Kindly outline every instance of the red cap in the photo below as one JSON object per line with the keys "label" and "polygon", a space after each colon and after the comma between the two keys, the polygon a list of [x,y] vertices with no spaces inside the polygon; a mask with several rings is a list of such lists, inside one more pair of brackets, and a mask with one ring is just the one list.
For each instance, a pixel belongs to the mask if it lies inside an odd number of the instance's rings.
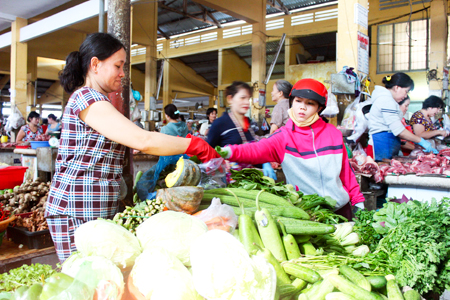
{"label": "red cap", "polygon": [[328,93],[326,87],[320,82],[314,79],[306,78],[308,79],[302,79],[298,81],[293,87],[290,94],[291,97],[299,97],[308,99],[313,100],[319,103],[319,105],[326,106],[327,102],[327,97]]}

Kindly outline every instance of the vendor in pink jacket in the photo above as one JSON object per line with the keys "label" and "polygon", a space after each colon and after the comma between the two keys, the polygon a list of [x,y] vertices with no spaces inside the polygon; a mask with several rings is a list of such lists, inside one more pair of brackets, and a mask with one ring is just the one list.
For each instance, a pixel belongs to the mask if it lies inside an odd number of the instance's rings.
{"label": "vendor in pink jacket", "polygon": [[294,85],[290,95],[289,112],[290,119],[285,126],[279,129],[266,139],[253,143],[227,146],[222,149],[228,152],[227,158],[231,161],[255,164],[261,164],[267,162],[277,162],[281,164],[287,182],[295,186],[305,194],[312,194],[316,193],[321,196],[330,196],[337,201],[336,212],[351,220],[352,210],[351,205],[364,209],[364,199],[349,162],[346,150],[341,132],[332,125],[325,122],[318,114],[326,107],[327,97],[327,90],[323,84],[313,79],[302,79]]}

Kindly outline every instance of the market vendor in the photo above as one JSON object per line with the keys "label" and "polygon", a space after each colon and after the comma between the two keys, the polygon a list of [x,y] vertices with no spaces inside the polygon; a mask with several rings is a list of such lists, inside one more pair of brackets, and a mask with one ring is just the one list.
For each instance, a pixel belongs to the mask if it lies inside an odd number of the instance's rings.
{"label": "market vendor", "polygon": [[441,136],[446,137],[450,133],[445,130],[439,130],[434,126],[432,118],[434,118],[437,114],[441,112],[444,107],[444,103],[442,99],[436,96],[430,96],[422,103],[422,109],[414,113],[410,119],[410,123],[413,129],[414,134],[422,138],[426,139],[430,139],[437,136]]}
{"label": "market vendor", "polygon": [[[245,116],[250,107],[250,100],[252,93],[252,89],[247,83],[239,81],[235,81],[225,89],[225,93],[227,101],[230,106],[230,113],[226,112],[212,124],[208,135],[207,142],[213,147],[219,146],[223,147],[227,145],[235,145],[244,144],[258,140],[258,138],[250,125],[250,119]],[[262,164],[264,175],[272,178],[276,180],[276,175],[269,161],[260,161],[258,164]]]}
{"label": "market vendor", "polygon": [[60,131],[61,129],[61,125],[58,121],[55,115],[53,114],[49,114],[48,117],[48,122],[49,124],[47,128],[46,134],[48,134]]}
{"label": "market vendor", "polygon": [[31,111],[28,116],[27,119],[28,123],[20,128],[19,132],[17,136],[17,140],[16,140],[18,143],[23,142],[34,141],[35,137],[44,133],[42,128],[43,127],[39,126],[40,120],[40,114],[34,111]]}
{"label": "market vendor", "polygon": [[216,120],[217,116],[217,109],[213,107],[209,107],[206,112],[207,122],[202,124],[200,128],[199,133],[203,136],[207,136],[210,128],[213,122]]}
{"label": "market vendor", "polygon": [[180,119],[180,112],[177,107],[173,104],[169,104],[164,107],[165,118],[167,121],[167,125],[166,125],[161,129],[161,133],[167,134],[173,136],[186,137],[188,133],[188,128],[185,122]]}
{"label": "market vendor", "polygon": [[384,76],[383,81],[384,87],[380,86],[376,86],[372,94],[373,103],[370,110],[369,121],[369,133],[372,139],[375,158],[376,161],[380,161],[383,159],[390,159],[398,154],[401,147],[401,139],[415,143],[423,147],[425,152],[431,152],[438,153],[438,151],[432,147],[430,143],[424,139],[408,131],[401,122],[402,114],[398,103],[407,97],[408,92],[414,89],[414,82],[406,73],[397,73],[391,76]]}
{"label": "market vendor", "polygon": [[328,93],[324,85],[315,79],[302,79],[294,85],[290,95],[289,110],[290,119],[285,126],[279,129],[269,137],[258,142],[242,145],[234,145],[222,148],[222,150],[228,152],[227,158],[232,161],[256,164],[268,161],[274,161],[280,163],[288,183],[293,185],[306,194],[318,194],[322,196],[329,196],[337,201],[336,213],[340,214],[349,219],[353,216],[351,205],[364,208],[364,198],[349,163],[341,132],[332,125],[325,122],[319,115],[326,106]]}
{"label": "market vendor", "polygon": [[288,111],[289,107],[289,95],[291,91],[292,87],[291,83],[285,80],[278,80],[274,83],[273,88],[271,93],[272,101],[277,103],[276,104],[272,112],[270,126],[271,124],[270,131],[270,135],[274,132],[279,128],[285,125],[289,119]]}
{"label": "market vendor", "polygon": [[206,142],[199,138],[181,138],[141,129],[115,109],[108,98],[108,94],[118,90],[121,86],[121,80],[125,75],[123,69],[126,58],[125,47],[118,39],[107,33],[95,33],[88,36],[77,51],[70,53],[66,61],[66,65],[59,75],[61,84],[66,92],[72,94],[63,113],[61,136],[52,184],[49,194],[45,214],[58,256],[61,262],[67,259],[76,249],[74,242],[74,232],[82,223],[99,218],[110,219],[117,213],[119,188],[123,170],[125,147],[139,150],[148,154],[163,156],[182,154],[195,155],[203,162],[219,156]]}

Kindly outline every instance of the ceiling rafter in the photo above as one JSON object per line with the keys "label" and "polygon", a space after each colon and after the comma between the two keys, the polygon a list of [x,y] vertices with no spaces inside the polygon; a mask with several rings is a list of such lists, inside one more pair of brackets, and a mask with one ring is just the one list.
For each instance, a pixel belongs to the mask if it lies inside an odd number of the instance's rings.
{"label": "ceiling rafter", "polygon": [[170,39],[170,36],[162,30],[161,30],[159,25],[158,24],[157,29],[164,38],[169,39]]}
{"label": "ceiling rafter", "polygon": [[[218,21],[211,12],[207,10],[204,6],[195,2],[192,2],[198,7],[203,10],[204,16],[205,21],[206,19],[206,15],[208,15],[213,21],[218,28],[222,28],[221,24]],[[184,0],[186,1],[188,0]]]}
{"label": "ceiling rafter", "polygon": [[218,26],[215,23],[206,19],[195,16],[196,15],[186,13],[175,8],[170,7],[160,2],[158,2],[158,7],[161,7],[159,8],[164,9],[175,13],[183,15],[183,16],[191,18],[214,26]]}
{"label": "ceiling rafter", "polygon": [[285,6],[281,0],[267,0],[267,4],[272,7],[280,11],[285,13],[286,15],[290,15],[290,13],[289,9]]}

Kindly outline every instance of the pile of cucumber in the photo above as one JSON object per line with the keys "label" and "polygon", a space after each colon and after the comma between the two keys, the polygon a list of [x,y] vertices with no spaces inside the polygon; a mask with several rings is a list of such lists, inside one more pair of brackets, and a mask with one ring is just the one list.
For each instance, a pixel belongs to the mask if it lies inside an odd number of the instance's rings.
{"label": "pile of cucumber", "polygon": [[239,216],[238,223],[238,228],[234,234],[241,242],[250,255],[263,256],[274,267],[277,277],[277,299],[286,300],[381,300],[385,299],[394,300],[420,300],[420,296],[416,291],[411,290],[402,295],[393,275],[366,277],[353,268],[345,265],[327,270],[317,270],[295,263],[302,255],[317,255],[316,250],[310,241],[310,236],[326,235],[335,231],[336,226],[309,221],[309,215],[302,209],[293,205],[285,199],[267,192],[254,190],[250,191],[238,188],[230,188],[228,189],[205,190],[200,209],[206,209],[214,197],[220,198],[221,202],[230,205]]}

